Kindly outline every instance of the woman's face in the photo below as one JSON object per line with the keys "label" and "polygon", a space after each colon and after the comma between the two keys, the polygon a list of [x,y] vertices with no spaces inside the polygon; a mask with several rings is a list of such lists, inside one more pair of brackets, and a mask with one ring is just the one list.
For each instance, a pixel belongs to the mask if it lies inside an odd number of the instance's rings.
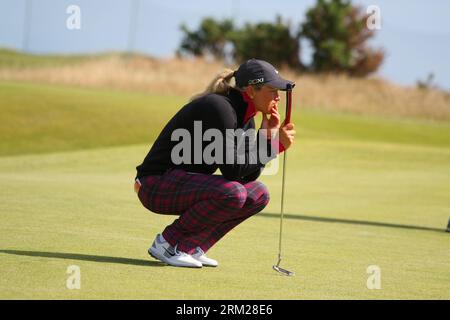
{"label": "woman's face", "polygon": [[255,106],[256,110],[269,115],[273,107],[277,108],[280,98],[278,93],[278,89],[270,87],[265,85],[260,90],[256,90],[252,87],[248,87],[252,89],[249,95],[252,97],[253,95],[253,102]]}

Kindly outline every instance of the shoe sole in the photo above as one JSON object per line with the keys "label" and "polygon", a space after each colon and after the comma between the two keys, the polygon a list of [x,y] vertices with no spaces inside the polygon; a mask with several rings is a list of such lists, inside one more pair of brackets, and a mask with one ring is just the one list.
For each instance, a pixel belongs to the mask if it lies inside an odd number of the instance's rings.
{"label": "shoe sole", "polygon": [[210,267],[214,268],[218,267],[218,265],[204,264],[201,262],[203,267]]}
{"label": "shoe sole", "polygon": [[156,259],[165,263],[172,266],[177,267],[195,268],[202,268],[202,266],[187,266],[175,265],[169,262],[163,257],[162,256],[160,257],[156,254],[151,251],[151,247],[148,251],[149,255]]}
{"label": "shoe sole", "polygon": [[206,267],[214,268],[218,267],[218,265],[214,265],[202,264],[205,268]]}

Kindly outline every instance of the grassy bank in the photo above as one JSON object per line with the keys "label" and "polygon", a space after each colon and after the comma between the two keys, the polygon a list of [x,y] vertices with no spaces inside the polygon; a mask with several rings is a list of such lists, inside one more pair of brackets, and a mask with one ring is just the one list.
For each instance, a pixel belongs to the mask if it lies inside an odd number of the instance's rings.
{"label": "grassy bank", "polygon": [[[163,125],[188,99],[180,97],[116,91],[101,89],[73,88],[64,86],[2,81],[0,85],[0,108],[2,112],[2,123],[0,127],[0,155],[49,152],[143,143],[149,143],[157,137]],[[299,129],[299,139],[317,138],[322,139],[337,139],[342,138],[363,141],[372,141],[446,147],[450,147],[450,123],[424,120],[404,120],[384,117],[364,116],[324,111],[294,106],[293,118]]]}
{"label": "grassy bank", "polygon": [[[216,74],[224,68],[224,63],[207,61],[199,59],[156,59],[141,55],[128,56],[124,54],[105,54],[93,56],[40,56],[26,55],[18,52],[0,51],[0,80],[26,81],[55,84],[63,84],[71,86],[145,92],[156,95],[188,97],[203,91]],[[425,90],[412,87],[399,86],[379,78],[359,79],[333,75],[312,75],[295,73],[291,70],[281,70],[282,75],[296,82],[294,104],[303,108],[307,107],[325,111],[387,116],[391,117],[441,120],[450,121],[450,93],[432,89]],[[237,66],[227,66],[233,68]]]}

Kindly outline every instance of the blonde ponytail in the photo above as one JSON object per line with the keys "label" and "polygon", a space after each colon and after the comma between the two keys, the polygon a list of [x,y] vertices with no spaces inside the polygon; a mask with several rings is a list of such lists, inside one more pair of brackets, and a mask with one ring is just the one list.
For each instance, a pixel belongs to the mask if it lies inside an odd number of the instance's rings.
{"label": "blonde ponytail", "polygon": [[217,75],[210,83],[207,87],[205,91],[192,97],[191,100],[193,100],[201,97],[208,94],[213,93],[223,94],[227,93],[230,89],[230,88],[234,88],[234,85],[232,85],[231,81],[234,75],[235,71],[234,71],[230,69],[225,69]]}

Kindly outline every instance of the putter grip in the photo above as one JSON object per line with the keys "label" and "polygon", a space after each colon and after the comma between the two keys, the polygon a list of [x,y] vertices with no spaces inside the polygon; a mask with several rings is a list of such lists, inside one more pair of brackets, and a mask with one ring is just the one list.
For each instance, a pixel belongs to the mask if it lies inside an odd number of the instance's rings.
{"label": "putter grip", "polygon": [[290,123],[291,119],[292,101],[292,87],[288,87],[286,91],[286,113],[285,124],[286,124]]}

